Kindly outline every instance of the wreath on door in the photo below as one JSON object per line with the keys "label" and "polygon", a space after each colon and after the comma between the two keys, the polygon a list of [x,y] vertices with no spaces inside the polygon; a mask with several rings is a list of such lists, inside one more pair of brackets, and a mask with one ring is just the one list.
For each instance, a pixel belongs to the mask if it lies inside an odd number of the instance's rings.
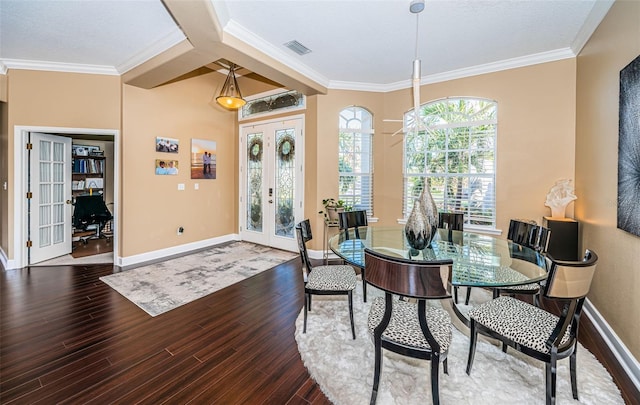
{"label": "wreath on door", "polygon": [[290,135],[285,135],[279,140],[277,147],[277,152],[278,156],[281,161],[288,162],[292,161],[295,155],[295,142],[294,138]]}
{"label": "wreath on door", "polygon": [[263,150],[263,144],[262,139],[258,138],[253,138],[250,143],[248,149],[248,155],[250,160],[254,162],[261,162],[262,158]]}

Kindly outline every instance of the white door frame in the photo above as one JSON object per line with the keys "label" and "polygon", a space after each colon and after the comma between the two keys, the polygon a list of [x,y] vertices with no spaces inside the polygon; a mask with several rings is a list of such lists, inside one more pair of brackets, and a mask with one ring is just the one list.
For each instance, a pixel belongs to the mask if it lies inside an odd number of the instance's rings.
{"label": "white door frame", "polygon": [[27,167],[28,163],[26,147],[29,132],[37,132],[50,133],[63,136],[77,134],[107,136],[113,136],[114,144],[114,162],[113,195],[114,199],[113,214],[114,231],[113,240],[114,265],[119,257],[118,247],[119,233],[118,219],[119,193],[119,169],[120,165],[119,146],[120,141],[119,137],[120,131],[115,129],[100,129],[30,126],[14,126],[14,201],[13,205],[14,209],[13,232],[14,237],[13,256],[13,263],[8,260],[7,269],[26,267],[28,263],[26,243],[27,229],[27,201],[26,197],[27,187]]}
{"label": "white door frame", "polygon": [[[296,148],[300,157],[298,161],[299,165],[299,170],[296,176],[296,187],[300,189],[299,198],[293,202],[299,207],[295,211],[294,221],[297,223],[303,219],[304,213],[304,197],[305,193],[304,170],[304,164],[305,114],[299,114],[297,115],[285,116],[277,118],[247,123],[240,123],[239,128],[239,145],[243,145],[242,139],[243,137],[243,128],[260,125],[265,125],[285,121],[300,120],[302,134],[298,143],[297,141]],[[238,212],[238,223],[239,227],[238,232],[241,238],[243,233],[240,228],[244,222],[244,202],[243,198],[244,194],[243,189],[246,188],[246,168],[243,163],[246,156],[246,151],[241,146],[239,149],[239,170],[238,179],[239,177]],[[293,251],[297,250],[296,236],[295,231],[289,248]],[[277,248],[285,249],[284,245]]]}

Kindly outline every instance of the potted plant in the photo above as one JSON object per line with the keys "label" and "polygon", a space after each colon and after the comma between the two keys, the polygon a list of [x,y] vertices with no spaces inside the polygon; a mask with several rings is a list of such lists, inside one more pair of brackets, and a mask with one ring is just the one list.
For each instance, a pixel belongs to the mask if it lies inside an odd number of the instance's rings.
{"label": "potted plant", "polygon": [[331,224],[335,224],[339,222],[339,218],[338,213],[351,210],[344,200],[337,200],[333,198],[322,199],[324,210],[318,212],[323,215],[326,222]]}

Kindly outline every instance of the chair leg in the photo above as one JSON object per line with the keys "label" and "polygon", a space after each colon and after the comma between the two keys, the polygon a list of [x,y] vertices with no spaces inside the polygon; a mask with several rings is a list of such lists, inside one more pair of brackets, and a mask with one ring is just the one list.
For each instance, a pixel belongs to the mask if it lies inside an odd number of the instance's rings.
{"label": "chair leg", "polygon": [[350,319],[351,327],[352,331],[352,335],[354,340],[356,339],[353,310],[353,298],[352,291],[348,291],[348,300]]}
{"label": "chair leg", "polygon": [[507,349],[508,347],[506,343],[504,342],[502,342],[502,352],[507,353]]}
{"label": "chair leg", "polygon": [[448,360],[446,357],[443,362],[443,369],[444,373],[448,375]]}
{"label": "chair leg", "polygon": [[363,300],[366,304],[367,300],[366,288],[367,282],[366,284],[365,269],[363,268],[362,267],[361,272],[363,287]]}
{"label": "chair leg", "polygon": [[304,302],[304,318],[303,329],[303,333],[306,333],[307,319],[308,306],[309,298],[309,294],[305,293]]}
{"label": "chair leg", "polygon": [[381,336],[375,337],[374,335],[375,362],[374,369],[374,379],[372,389],[372,393],[370,401],[370,405],[375,405],[379,386],[382,364],[382,357]]}
{"label": "chair leg", "polygon": [[456,286],[454,286],[454,303],[457,304],[458,304],[458,287]]}
{"label": "chair leg", "polygon": [[466,372],[469,376],[471,371],[474,359],[476,347],[477,335],[476,323],[473,319],[471,322],[469,340],[469,351]]}
{"label": "chair leg", "polygon": [[574,351],[570,357],[570,370],[572,390],[573,398],[576,400],[578,400],[577,373],[576,357],[577,353],[577,343]]}
{"label": "chair leg", "polygon": [[439,405],[439,381],[438,383],[439,375],[439,368],[440,358],[439,353],[433,353],[431,357],[431,381],[432,399],[433,405]]}
{"label": "chair leg", "polygon": [[557,367],[556,363],[557,361],[554,355],[552,354],[550,362],[545,364],[546,376],[545,378],[546,382],[546,405],[554,405],[556,398],[556,375]]}
{"label": "chair leg", "polygon": [[470,298],[471,292],[471,287],[467,287],[466,295],[465,300],[465,305],[469,305]]}
{"label": "chair leg", "polygon": [[311,305],[312,307],[312,295],[310,294],[308,294],[308,299],[307,297],[308,303],[308,310],[310,311],[312,310]]}

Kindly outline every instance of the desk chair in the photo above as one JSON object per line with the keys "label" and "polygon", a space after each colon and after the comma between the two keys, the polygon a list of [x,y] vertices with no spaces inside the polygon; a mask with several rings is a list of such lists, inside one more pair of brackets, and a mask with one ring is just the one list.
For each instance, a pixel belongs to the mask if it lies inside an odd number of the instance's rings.
{"label": "desk chair", "polygon": [[466,372],[470,374],[473,364],[478,333],[492,337],[526,355],[545,362],[546,370],[546,404],[555,404],[556,392],[556,378],[557,360],[570,357],[570,372],[573,398],[578,400],[576,369],[576,355],[579,324],[582,307],[591,284],[598,258],[595,252],[587,250],[582,261],[558,261],[550,257],[551,265],[543,294],[548,299],[560,300],[564,305],[559,317],[538,307],[517,299],[505,296],[496,298],[476,307],[469,312],[470,322],[470,339],[469,354]]}
{"label": "desk chair", "polygon": [[347,295],[352,334],[354,340],[356,339],[353,312],[353,301],[352,294],[357,282],[355,271],[352,266],[344,265],[334,265],[312,266],[312,265],[307,253],[306,242],[312,240],[311,226],[309,220],[305,220],[297,224],[295,228],[299,250],[304,270],[304,290],[305,294],[304,307],[304,320],[303,333],[306,333],[307,317],[307,312],[311,310],[312,299],[312,295]]}
{"label": "desk chair", "polygon": [[[95,195],[79,195],[75,197],[73,217],[73,225],[76,230],[85,233],[88,229],[96,228],[95,237],[101,237],[105,226],[113,217],[111,213],[108,209],[101,194]],[[87,240],[82,241],[86,243]]]}
{"label": "desk chair", "polygon": [[[345,231],[345,239],[350,240],[350,234],[349,229],[353,229],[354,234],[356,239],[360,239],[359,228],[368,226],[367,214],[366,210],[358,210],[354,211],[339,212],[339,229]],[[367,296],[366,294],[365,267],[360,267],[363,286],[363,299],[365,303]]]}
{"label": "desk chair", "polygon": [[[368,317],[368,327],[374,341],[375,355],[374,378],[370,403],[375,405],[382,368],[382,348],[402,355],[431,361],[431,384],[433,404],[439,404],[439,363],[443,363],[444,372],[447,373],[447,356],[452,334],[450,315],[441,307],[426,307],[426,299],[451,299],[447,286],[451,282],[452,260],[446,260],[426,262],[418,262],[405,259],[385,256],[365,248],[365,261],[367,282],[384,291],[386,296],[374,299]],[[394,293],[411,300],[393,298]]]}

